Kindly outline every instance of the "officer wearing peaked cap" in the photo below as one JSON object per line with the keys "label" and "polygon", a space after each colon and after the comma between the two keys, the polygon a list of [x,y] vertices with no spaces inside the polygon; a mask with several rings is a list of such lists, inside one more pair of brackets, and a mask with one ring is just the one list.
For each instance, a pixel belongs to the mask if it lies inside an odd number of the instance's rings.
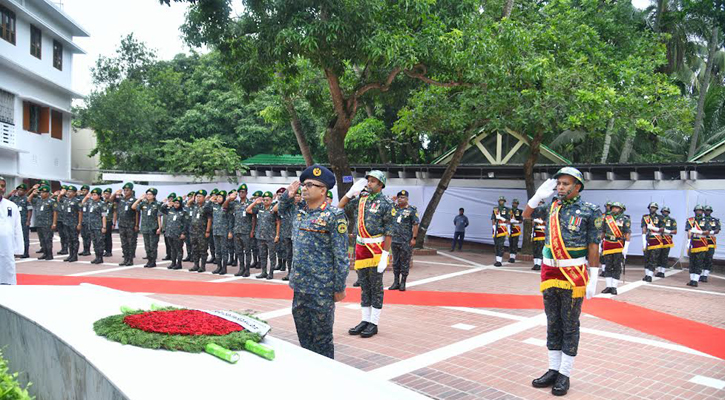
{"label": "officer wearing peaked cap", "polygon": [[420,222],[418,212],[416,207],[409,204],[409,191],[403,190],[397,194],[396,199],[397,203],[394,208],[395,213],[394,218],[394,234],[392,240],[391,248],[393,257],[393,262],[394,282],[388,290],[395,290],[406,291],[406,282],[409,274],[412,251],[417,239],[417,235]]}

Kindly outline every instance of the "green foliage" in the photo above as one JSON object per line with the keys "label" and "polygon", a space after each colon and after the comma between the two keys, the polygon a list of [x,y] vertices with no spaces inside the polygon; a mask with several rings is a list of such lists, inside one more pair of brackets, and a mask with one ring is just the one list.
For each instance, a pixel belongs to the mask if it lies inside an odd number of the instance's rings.
{"label": "green foliage", "polygon": [[1,349],[0,352],[0,400],[33,400],[35,397],[29,395],[27,388],[32,385],[30,383],[23,389],[17,380],[18,376],[17,372],[11,373],[7,362],[4,358]]}
{"label": "green foliage", "polygon": [[374,118],[368,118],[351,127],[345,139],[345,148],[348,152],[350,156],[350,161],[354,163],[375,163],[379,161],[378,145],[386,134],[387,130],[382,120]]}
{"label": "green foliage", "polygon": [[[225,336],[205,335],[173,335],[143,331],[129,326],[124,321],[125,316],[143,313],[147,310],[136,310],[104,318],[94,322],[93,328],[96,334],[105,337],[109,340],[123,344],[152,349],[160,349],[198,353],[203,352],[208,343],[214,343],[227,349],[235,351],[243,350],[246,340],[252,340],[258,343],[262,339],[259,334],[250,332],[246,330],[231,333]],[[169,307],[159,308],[158,311],[177,310],[180,308]]]}
{"label": "green foliage", "polygon": [[241,159],[235,151],[227,146],[217,135],[207,138],[193,139],[189,142],[178,139],[164,140],[163,153],[161,158],[164,163],[164,169],[178,175],[189,175],[197,177],[205,177],[212,181],[219,173],[225,173],[232,182],[237,171],[245,172],[248,168],[241,163]]}

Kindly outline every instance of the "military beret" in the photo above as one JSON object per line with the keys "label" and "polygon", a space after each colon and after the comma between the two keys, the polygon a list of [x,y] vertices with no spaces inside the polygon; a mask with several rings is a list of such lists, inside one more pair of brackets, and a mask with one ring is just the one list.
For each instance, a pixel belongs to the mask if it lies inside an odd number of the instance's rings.
{"label": "military beret", "polygon": [[77,188],[73,185],[67,185],[66,188],[66,190],[71,191],[77,191]]}
{"label": "military beret", "polygon": [[63,190],[67,190],[68,186],[66,185],[61,185],[61,189]]}
{"label": "military beret", "polygon": [[218,188],[214,188],[211,192],[210,194],[213,195],[220,193],[219,192]]}
{"label": "military beret", "polygon": [[201,189],[196,192],[196,195],[201,195],[205,196],[207,195],[207,191],[203,189]]}
{"label": "military beret", "polygon": [[83,186],[82,184],[81,190],[90,190],[90,186],[85,184]]}
{"label": "military beret", "polygon": [[146,190],[146,194],[147,193],[151,192],[155,197],[157,195],[158,191],[156,188],[149,188]]}
{"label": "military beret", "polygon": [[409,197],[409,192],[408,192],[405,190],[400,190],[402,191],[398,192],[397,197],[406,196],[404,197]]}
{"label": "military beret", "polygon": [[176,202],[181,202],[183,201],[182,197],[178,197],[178,196],[174,198],[173,201]]}
{"label": "military beret", "polygon": [[253,192],[253,196],[258,197],[262,196],[263,194],[264,193],[260,190]]}
{"label": "military beret", "polygon": [[246,184],[242,184],[238,187],[238,191],[248,191],[248,186]]}
{"label": "military beret", "polygon": [[39,182],[41,186],[46,185],[46,186],[50,186],[50,182],[47,180],[42,180]]}
{"label": "military beret", "polygon": [[16,187],[16,191],[18,189],[27,189],[27,185],[24,183],[21,184]]}
{"label": "military beret", "polygon": [[173,192],[169,194],[167,198],[170,199],[175,199],[177,196],[175,192]]}
{"label": "military beret", "polygon": [[276,194],[281,194],[285,192],[286,190],[286,188],[284,187],[279,188],[276,192]]}
{"label": "military beret", "polygon": [[298,188],[296,192],[296,194],[300,194],[300,196],[302,192],[301,188]]}
{"label": "military beret", "polygon": [[232,189],[227,193],[229,194],[236,193],[237,191],[236,189]]}
{"label": "military beret", "polygon": [[192,191],[188,193],[187,196],[193,196],[197,193],[194,191]]}
{"label": "military beret", "polygon": [[105,188],[107,189],[103,190],[103,193],[111,193],[113,192],[111,188]]}
{"label": "military beret", "polygon": [[219,190],[217,194],[218,195],[224,197],[228,196],[227,195],[227,192],[224,190]]}
{"label": "military beret", "polygon": [[333,198],[333,194],[331,190],[328,190],[326,194],[327,198],[333,199],[331,198]]}
{"label": "military beret", "polygon": [[265,191],[262,197],[265,198],[273,198],[273,194],[270,191],[266,191],[266,193]]}
{"label": "military beret", "polygon": [[97,188],[99,187],[95,188],[91,191],[91,194],[96,194],[101,195],[102,193],[101,188]]}
{"label": "military beret", "polygon": [[313,165],[304,170],[300,176],[300,182],[304,182],[308,179],[312,179],[317,180],[325,184],[328,189],[332,189],[335,185],[335,176],[330,170],[323,166],[317,165]]}
{"label": "military beret", "polygon": [[40,193],[41,192],[48,192],[50,191],[50,187],[46,185],[44,185],[39,188]]}
{"label": "military beret", "polygon": [[133,189],[134,187],[133,183],[129,182],[125,184],[124,184],[122,188],[124,189],[129,188],[129,189]]}

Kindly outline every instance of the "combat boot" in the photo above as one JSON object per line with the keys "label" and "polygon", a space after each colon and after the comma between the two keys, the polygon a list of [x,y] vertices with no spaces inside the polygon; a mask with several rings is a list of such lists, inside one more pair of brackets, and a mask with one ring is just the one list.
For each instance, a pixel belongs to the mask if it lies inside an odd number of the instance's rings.
{"label": "combat boot", "polygon": [[237,258],[237,257],[230,256],[229,262],[227,264],[228,266],[232,266],[236,267],[238,265]]}
{"label": "combat boot", "polygon": [[176,270],[182,269],[182,257],[180,256],[178,256],[176,260],[176,264],[174,268],[171,269]]}
{"label": "combat boot", "polygon": [[206,271],[206,260],[205,256],[202,256],[201,261],[199,268],[197,272],[200,273],[202,273]]}
{"label": "combat boot", "polygon": [[168,269],[175,269],[176,264],[176,260],[174,260],[176,259],[172,260],[171,264],[166,268]]}
{"label": "combat boot", "polygon": [[394,274],[394,282],[389,288],[389,290],[397,290],[400,288],[399,275],[398,273]]}
{"label": "combat boot", "polygon": [[162,261],[166,261],[171,260],[171,258],[169,254],[166,254],[164,258],[163,257]]}
{"label": "combat boot", "polygon": [[407,276],[403,276],[401,279],[399,291],[406,291],[406,284]]}
{"label": "combat boot", "polygon": [[153,268],[157,266],[155,260],[155,258],[149,258],[149,261],[146,267],[147,268]]}
{"label": "combat boot", "polygon": [[273,279],[274,273],[274,267],[273,269],[270,265],[269,271],[267,275],[266,279],[271,280]]}
{"label": "combat boot", "polygon": [[199,263],[198,259],[195,259],[194,262],[193,267],[188,271],[193,272],[197,272],[199,269]]}
{"label": "combat boot", "polygon": [[220,276],[225,275],[227,272],[227,260],[223,259],[221,262],[221,269],[218,274]]}
{"label": "combat boot", "polygon": [[279,271],[285,271],[287,270],[286,265],[288,261],[286,259],[282,259],[280,263]]}
{"label": "combat boot", "polygon": [[217,266],[217,267],[213,272],[212,270],[212,274],[219,274],[222,268],[222,262],[223,261],[219,260],[215,263]]}
{"label": "combat boot", "polygon": [[265,266],[263,267],[262,268],[262,272],[255,277],[255,278],[260,279],[267,278],[267,267]]}

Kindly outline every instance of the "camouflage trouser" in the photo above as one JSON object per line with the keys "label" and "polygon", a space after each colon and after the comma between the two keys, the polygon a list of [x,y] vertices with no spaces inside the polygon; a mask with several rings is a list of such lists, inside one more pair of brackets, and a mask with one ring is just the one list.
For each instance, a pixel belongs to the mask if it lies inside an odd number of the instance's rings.
{"label": "camouflage trouser", "polygon": [[667,268],[669,263],[669,257],[670,249],[672,248],[666,247],[668,248],[663,248],[660,250],[659,261],[659,266]]}
{"label": "camouflage trouser", "polygon": [[53,232],[50,227],[38,227],[37,230],[38,235],[42,252],[47,256],[53,256]]}
{"label": "camouflage trouser", "polygon": [[63,228],[66,239],[66,243],[67,249],[71,255],[78,251],[79,247],[79,236],[77,229],[77,225],[64,224]]}
{"label": "camouflage trouser", "polygon": [[95,256],[99,258],[103,256],[105,247],[104,241],[105,237],[105,234],[103,234],[101,229],[94,229],[88,228],[88,232],[92,243]]}
{"label": "camouflage trouser", "polygon": [[180,236],[165,236],[166,240],[169,244],[168,250],[172,263],[181,263],[183,256],[183,251],[182,247],[184,242],[180,238]]}
{"label": "camouflage trouser", "polygon": [[614,253],[602,256],[601,263],[605,265],[604,277],[610,277],[619,280],[621,279],[621,274],[624,261],[624,257],[622,253]]}
{"label": "camouflage trouser", "polygon": [[645,268],[653,272],[658,265],[660,259],[661,249],[651,249],[645,251]]}
{"label": "camouflage trouser", "polygon": [[184,241],[186,245],[187,252],[187,256],[191,257],[192,251],[191,239],[191,235],[189,234],[187,234]]}
{"label": "camouflage trouser", "polygon": [[22,228],[24,240],[24,255],[28,255],[29,253],[29,247],[30,241],[29,243],[30,238],[29,237],[30,229],[28,225],[26,225],[23,221],[22,226]]}
{"label": "camouflage trouser", "polygon": [[520,235],[516,235],[518,236],[510,236],[509,239],[509,253],[512,254],[517,254],[519,249],[519,245],[518,247]]}
{"label": "camouflage trouser", "polygon": [[221,235],[213,235],[214,249],[215,253],[216,261],[219,262],[227,260],[228,252],[228,238],[226,234]]}
{"label": "camouflage trouser", "polygon": [[266,269],[268,258],[270,266],[269,271],[273,271],[276,265],[275,252],[275,245],[274,240],[265,240],[257,239],[256,241],[259,248],[260,266],[263,271],[267,271]]}
{"label": "camouflage trouser", "polygon": [[191,235],[191,248],[192,252],[191,261],[195,262],[195,263],[203,259],[204,262],[206,262],[208,243],[208,238],[206,238],[203,231],[200,233],[196,233]]}
{"label": "camouflage trouser", "polygon": [[706,253],[707,255],[702,269],[705,270],[710,271],[712,268],[715,249],[710,247]]}
{"label": "camouflage trouser", "polygon": [[503,257],[505,244],[506,236],[502,236],[494,238],[495,251],[495,255],[501,257]]}
{"label": "camouflage trouser", "polygon": [[83,244],[84,252],[86,251],[90,251],[91,247],[92,239],[91,229],[86,224],[82,224],[81,235],[81,236],[83,240]]}
{"label": "camouflage trouser", "polygon": [[259,245],[258,241],[259,242],[256,238],[252,238],[251,242],[252,254],[255,259],[259,258],[260,256]]}
{"label": "camouflage trouser", "polygon": [[412,249],[409,242],[403,243],[397,243],[393,242],[391,247],[393,259],[393,270],[395,275],[402,275],[403,277],[407,277],[409,273]]}
{"label": "camouflage trouser", "polygon": [[292,242],[291,238],[280,238],[280,242],[276,245],[277,251],[277,255],[279,262],[278,268],[280,269],[284,268],[289,269],[291,266],[292,254]]}
{"label": "camouflage trouser", "polygon": [[361,292],[361,307],[373,307],[381,310],[383,306],[383,273],[378,273],[376,267],[369,267],[357,270],[358,280],[360,282]]}
{"label": "camouflage trouser", "polygon": [[210,252],[212,258],[216,257],[215,241],[214,238],[213,233],[208,240],[208,245]]}
{"label": "camouflage trouser", "polygon": [[240,268],[243,266],[250,265],[252,262],[252,243],[253,239],[249,237],[250,233],[234,233],[234,250],[237,256],[238,261],[240,264]]}
{"label": "camouflage trouser", "polygon": [[164,237],[165,253],[166,253],[165,256],[166,258],[170,258],[171,256],[171,244],[168,236],[165,235],[165,231],[164,233]]}
{"label": "camouflage trouser", "polygon": [[135,248],[137,245],[137,241],[138,235],[132,226],[131,228],[124,227],[119,227],[119,230],[121,242],[123,257],[125,259],[133,259],[135,254]]}
{"label": "camouflage trouser", "polygon": [[106,231],[104,235],[104,240],[105,252],[110,253],[108,254],[112,253],[112,246],[113,248],[112,240],[112,236],[113,224],[112,217],[107,216]]}
{"label": "camouflage trouser", "polygon": [[143,233],[144,246],[146,255],[149,261],[156,261],[157,259],[159,236],[155,233]]}
{"label": "camouflage trouser", "polygon": [[533,258],[542,259],[543,257],[543,250],[545,242],[545,240],[541,240],[539,241],[532,241],[533,251]]}
{"label": "camouflage trouser", "polygon": [[310,294],[306,294],[295,291],[293,299],[292,312],[300,345],[304,348],[329,358],[334,359],[333,331],[335,304],[332,295],[326,297]]}
{"label": "camouflage trouser", "polygon": [[700,275],[706,265],[707,261],[707,252],[703,251],[704,252],[691,253],[689,259],[689,274],[695,274]]}
{"label": "camouflage trouser", "polygon": [[581,308],[583,301],[583,297],[576,298],[572,298],[572,290],[564,289],[554,287],[543,290],[543,296],[545,311],[547,318],[547,348],[550,350],[560,350],[565,354],[572,356],[576,356],[580,337],[580,320]]}
{"label": "camouflage trouser", "polygon": [[68,249],[68,242],[66,226],[65,222],[63,221],[58,220],[56,225],[56,229],[59,235],[61,244],[61,251],[67,251]]}

